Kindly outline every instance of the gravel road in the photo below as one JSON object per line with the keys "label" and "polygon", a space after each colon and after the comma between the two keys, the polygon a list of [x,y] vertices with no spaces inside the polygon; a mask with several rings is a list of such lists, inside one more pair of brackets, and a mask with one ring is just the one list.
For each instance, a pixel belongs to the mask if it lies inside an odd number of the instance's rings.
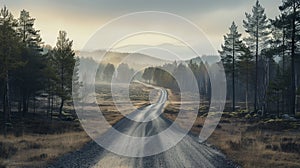
{"label": "gravel road", "polygon": [[[196,168],[206,167],[204,168],[217,167],[223,168],[230,167],[237,167],[229,161],[218,151],[208,146],[208,145],[199,143],[197,138],[192,135],[187,135],[175,146],[162,153],[151,156],[143,157],[127,157],[118,155],[106,150],[93,141],[87,144],[80,150],[67,154],[48,166],[50,168],[84,168],[88,167],[101,168],[148,168],[179,168],[183,167]],[[122,133],[136,137],[147,137],[158,134],[160,132],[168,128],[172,123],[161,115],[160,115],[163,109],[164,104],[168,97],[165,89],[160,89],[161,93],[159,100],[156,103],[146,107],[142,110],[133,112],[113,126],[113,127]],[[131,143],[115,136],[111,143],[116,144],[121,144],[120,146],[126,148]],[[146,146],[144,149],[125,149],[132,153],[132,150],[145,150]],[[162,144],[157,144],[154,148],[158,147]],[[142,120],[147,122],[137,122]]]}

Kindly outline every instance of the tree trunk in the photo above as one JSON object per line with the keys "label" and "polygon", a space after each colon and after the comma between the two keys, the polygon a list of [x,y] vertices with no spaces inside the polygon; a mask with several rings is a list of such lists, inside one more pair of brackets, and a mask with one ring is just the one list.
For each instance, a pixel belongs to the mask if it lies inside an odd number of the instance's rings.
{"label": "tree trunk", "polygon": [[6,76],[6,122],[10,122],[10,109],[11,111],[10,102],[10,94],[9,79],[9,75],[7,71]]}
{"label": "tree trunk", "polygon": [[48,92],[47,101],[47,107],[48,105],[47,109],[48,107],[47,112],[47,117],[49,117],[50,110],[51,106],[51,101],[50,92]]}
{"label": "tree trunk", "polygon": [[64,103],[64,99],[62,97],[60,105],[59,112],[60,117],[62,117],[62,112]]}
{"label": "tree trunk", "polygon": [[25,93],[23,93],[23,111],[22,115],[25,116],[28,111],[28,104],[27,95],[26,97]]}
{"label": "tree trunk", "polygon": [[277,117],[280,117],[280,94],[277,93]]}
{"label": "tree trunk", "polygon": [[[246,108],[247,112],[249,112],[248,99],[248,93],[249,81],[249,77],[248,73],[250,72],[247,71],[246,74]],[[248,70],[248,63],[247,65],[247,70]]]}
{"label": "tree trunk", "polygon": [[257,108],[258,102],[257,103],[258,87],[258,50],[259,52],[258,46],[259,48],[258,43],[259,42],[258,35],[258,17],[257,19],[256,34],[256,53],[255,57],[256,61],[255,76],[255,89],[254,104],[254,111],[257,112]]}
{"label": "tree trunk", "polygon": [[52,91],[51,94],[51,109],[50,107],[51,120],[53,119],[53,115],[54,101],[54,96]]}
{"label": "tree trunk", "polygon": [[33,105],[34,111],[32,112],[36,113],[36,100],[34,95],[33,100]]}
{"label": "tree trunk", "polygon": [[[286,74],[285,73],[286,60],[285,55],[285,37],[286,35],[284,27],[283,30],[282,44],[283,48],[282,46],[282,75]],[[285,95],[285,87],[284,85],[282,92],[282,112],[285,113],[286,96]]]}
{"label": "tree trunk", "polygon": [[61,67],[61,101],[59,111],[59,116],[62,117],[62,113],[64,102],[64,68],[62,64]]}
{"label": "tree trunk", "polygon": [[6,72],[5,82],[4,91],[4,101],[3,99],[4,103],[3,109],[4,117],[4,134],[5,138],[7,134],[7,130],[8,122],[10,122],[10,99],[9,92],[10,94],[9,81],[9,75],[7,70]]}
{"label": "tree trunk", "polygon": [[291,114],[295,115],[296,113],[296,89],[295,72],[295,50],[296,46],[295,42],[296,30],[296,2],[294,2],[293,5],[293,13],[292,30],[292,37],[291,60],[291,83]]}
{"label": "tree trunk", "polygon": [[233,84],[232,89],[232,95],[233,93],[232,97],[233,95],[232,100],[232,112],[235,112],[235,39],[233,36],[233,51],[232,55],[233,53],[232,57],[233,56],[232,60],[233,58],[232,63],[232,86]]}
{"label": "tree trunk", "polygon": [[4,136],[5,138],[7,133],[6,130],[6,119],[7,121],[6,116],[6,85],[4,85],[3,90],[4,88],[3,101],[3,108],[2,106],[3,110],[3,117],[4,121],[3,124],[4,132]]}
{"label": "tree trunk", "polygon": [[22,95],[21,97],[22,93],[21,95],[21,90],[19,87],[19,93],[18,106],[18,113],[21,114],[22,110]]}

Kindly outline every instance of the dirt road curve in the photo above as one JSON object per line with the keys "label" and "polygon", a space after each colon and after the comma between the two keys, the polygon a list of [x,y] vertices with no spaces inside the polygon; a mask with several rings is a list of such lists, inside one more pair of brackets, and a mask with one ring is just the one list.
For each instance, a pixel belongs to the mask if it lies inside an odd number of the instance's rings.
{"label": "dirt road curve", "polygon": [[[225,159],[223,155],[216,150],[211,148],[206,145],[198,143],[198,139],[191,135],[187,135],[175,146],[165,152],[152,156],[137,158],[126,157],[117,155],[102,148],[94,142],[91,142],[78,151],[68,154],[57,160],[56,162],[49,166],[49,168],[58,168],[62,167],[67,168],[83,168],[87,167],[104,168],[147,168],[172,168],[191,167],[195,168],[208,167],[218,167],[222,168],[231,167],[237,167],[229,161]],[[146,107],[142,110],[138,112],[133,112],[128,118],[124,118],[113,127],[122,133],[136,137],[152,136],[168,128],[172,123],[160,115],[163,108],[162,108],[168,97],[166,90],[161,89],[161,94],[159,99],[156,103]],[[121,143],[123,148],[130,143],[116,137],[111,143]],[[136,149],[125,149],[129,152],[131,150],[138,150]],[[145,120],[150,122],[135,122]],[[157,119],[152,120],[153,117]],[[160,144],[156,145],[160,147]]]}

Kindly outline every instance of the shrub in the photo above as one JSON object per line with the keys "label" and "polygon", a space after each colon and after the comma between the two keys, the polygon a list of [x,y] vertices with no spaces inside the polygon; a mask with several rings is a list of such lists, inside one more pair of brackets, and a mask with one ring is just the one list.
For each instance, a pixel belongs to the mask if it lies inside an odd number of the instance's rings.
{"label": "shrub", "polygon": [[294,142],[289,142],[287,143],[280,143],[281,150],[284,152],[291,153],[300,153],[300,144],[298,144]]}
{"label": "shrub", "polygon": [[17,152],[17,148],[14,147],[12,143],[2,142],[0,142],[0,158],[8,159],[9,158]]}

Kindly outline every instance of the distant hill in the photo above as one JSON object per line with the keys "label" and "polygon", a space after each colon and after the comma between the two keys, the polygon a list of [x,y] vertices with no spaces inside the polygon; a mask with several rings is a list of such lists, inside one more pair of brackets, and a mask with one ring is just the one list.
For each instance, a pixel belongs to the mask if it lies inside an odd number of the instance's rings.
{"label": "distant hill", "polygon": [[154,57],[161,59],[169,60],[171,61],[194,58],[195,57],[197,57],[197,55],[194,51],[189,48],[185,46],[179,45],[177,45],[166,43],[162,44],[153,46],[149,45],[129,45],[118,48],[117,48],[113,51],[124,52],[137,52]]}
{"label": "distant hill", "polygon": [[[163,44],[153,46],[149,45],[130,45],[124,46],[117,48],[114,49],[114,51],[121,52],[138,52],[142,54],[148,55],[152,57],[173,61],[182,62],[188,62],[191,60],[196,63],[200,63],[201,61],[206,62],[211,65],[219,61],[220,61],[219,57],[215,55],[197,55],[194,50],[186,46],[167,43],[163,43]],[[186,61],[181,61],[184,60]]]}
{"label": "distant hill", "polygon": [[[158,58],[151,55],[144,54],[138,53],[133,53],[111,52],[107,52],[107,54],[105,50],[99,50],[90,52],[86,51],[76,51],[75,54],[80,57],[85,58],[92,58],[97,63],[107,64],[108,63],[114,64],[116,66],[121,63],[125,63],[129,65],[129,67],[134,69],[136,70],[140,70],[143,68],[151,66],[161,66],[168,63],[172,63],[176,60],[166,60]],[[178,63],[189,63],[191,59],[193,63],[201,64],[201,61],[205,63],[206,62],[210,65],[214,64],[220,60],[218,56],[209,56],[203,55],[205,56],[198,56],[193,58],[180,61],[177,60]],[[86,68],[90,66],[87,64],[85,64]],[[159,53],[162,54],[164,53]]]}
{"label": "distant hill", "polygon": [[137,53],[129,53],[111,52],[107,52],[103,50],[99,50],[91,52],[81,51],[77,51],[76,54],[77,56],[85,58],[92,58],[99,63],[107,64],[108,63],[112,64],[117,65],[121,63],[125,63],[129,65],[129,67],[130,67],[137,70],[142,68],[144,67],[155,66],[159,66],[172,62],[172,61],[156,58],[148,55]]}
{"label": "distant hill", "polygon": [[200,64],[201,62],[205,63],[206,62],[210,65],[214,64],[220,61],[220,60],[219,56],[212,56],[214,55],[210,56],[204,56],[206,55],[200,57],[196,57],[189,60],[186,61],[187,63],[191,62],[189,61],[192,60],[193,64],[194,63]]}

